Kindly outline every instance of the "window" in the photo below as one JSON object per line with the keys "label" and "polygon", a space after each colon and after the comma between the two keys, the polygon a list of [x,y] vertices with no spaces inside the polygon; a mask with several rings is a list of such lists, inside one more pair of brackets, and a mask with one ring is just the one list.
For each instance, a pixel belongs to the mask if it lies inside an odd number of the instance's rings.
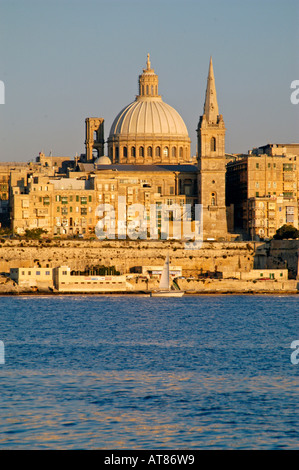
{"label": "window", "polygon": [[40,271],[36,271],[36,275],[40,275]]}
{"label": "window", "polygon": [[256,169],[259,169],[259,163],[256,163]]}
{"label": "window", "polygon": [[127,158],[127,147],[123,147],[123,157],[126,158]]}
{"label": "window", "polygon": [[210,143],[211,147],[211,151],[216,151],[216,138],[214,137],[212,137]]}
{"label": "window", "polygon": [[140,147],[139,148],[139,155],[140,157],[144,157],[144,147],[142,146]]}
{"label": "window", "polygon": [[50,275],[50,271],[46,271],[45,274],[46,275]]}
{"label": "window", "polygon": [[176,157],[176,147],[172,147],[172,157]]}
{"label": "window", "polygon": [[150,145],[147,149],[147,155],[148,157],[152,157],[152,148]]}
{"label": "window", "polygon": [[76,195],[76,202],[79,202],[79,197],[80,196]]}
{"label": "window", "polygon": [[164,156],[167,157],[169,156],[169,149],[166,145],[166,147],[164,147],[163,152]]}
{"label": "window", "polygon": [[211,195],[211,206],[215,206],[216,204],[216,194],[214,191]]}
{"label": "window", "polygon": [[87,215],[87,207],[82,207],[81,210],[81,215]]}
{"label": "window", "polygon": [[173,195],[174,193],[174,188],[172,185],[170,188],[170,195]]}
{"label": "window", "polygon": [[134,145],[131,149],[131,156],[134,157],[135,157],[136,153]]}
{"label": "window", "polygon": [[162,194],[162,187],[160,186],[158,186],[157,191],[159,194]]}
{"label": "window", "polygon": [[81,197],[81,204],[87,204],[87,197]]}
{"label": "window", "polygon": [[155,150],[155,155],[156,157],[160,157],[160,148],[158,145]]}
{"label": "window", "polygon": [[67,204],[68,202],[68,197],[64,196],[62,196],[61,199],[61,204]]}
{"label": "window", "polygon": [[50,205],[50,199],[47,195],[47,197],[44,197],[43,200],[43,205]]}
{"label": "window", "polygon": [[62,271],[62,275],[67,275],[67,271]]}
{"label": "window", "polygon": [[91,201],[92,203],[92,196],[91,195],[88,197],[90,203]]}
{"label": "window", "polygon": [[179,150],[179,157],[182,158],[183,156],[183,147],[180,147]]}

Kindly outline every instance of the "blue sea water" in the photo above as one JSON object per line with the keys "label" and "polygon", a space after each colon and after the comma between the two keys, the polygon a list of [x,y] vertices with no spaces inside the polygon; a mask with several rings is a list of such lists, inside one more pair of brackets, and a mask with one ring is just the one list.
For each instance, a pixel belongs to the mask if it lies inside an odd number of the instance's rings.
{"label": "blue sea water", "polygon": [[299,366],[291,362],[291,342],[299,339],[298,296],[186,296],[180,299],[151,298],[139,296],[7,296],[0,297],[0,337],[5,349],[5,363],[0,365],[0,449],[282,449],[299,449],[298,412],[298,384]]}

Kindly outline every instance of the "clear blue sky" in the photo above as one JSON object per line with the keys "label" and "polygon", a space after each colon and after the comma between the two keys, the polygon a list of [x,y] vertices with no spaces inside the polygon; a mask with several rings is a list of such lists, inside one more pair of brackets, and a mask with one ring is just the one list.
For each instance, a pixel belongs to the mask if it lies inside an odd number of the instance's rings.
{"label": "clear blue sky", "polygon": [[41,150],[47,154],[73,156],[84,152],[85,118],[89,116],[105,118],[105,138],[107,138],[114,117],[126,105],[136,98],[138,76],[145,66],[147,53],[151,53],[151,63],[159,77],[159,91],[164,101],[178,110],[186,123],[192,143],[192,154],[196,152],[196,129],[203,107],[209,59],[212,54],[220,112],[223,114],[227,130],[226,152],[246,152],[251,148],[271,142],[299,142],[299,106],[290,103],[290,82],[299,79],[299,0],[293,0],[150,0],[0,0],[0,78],[5,84],[5,104],[0,106],[0,161],[26,161],[34,159]]}

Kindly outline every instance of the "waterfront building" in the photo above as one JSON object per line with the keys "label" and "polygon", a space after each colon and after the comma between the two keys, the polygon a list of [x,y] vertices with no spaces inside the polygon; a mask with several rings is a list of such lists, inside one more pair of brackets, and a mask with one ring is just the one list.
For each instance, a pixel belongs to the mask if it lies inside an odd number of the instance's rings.
{"label": "waterfront building", "polygon": [[272,237],[278,228],[287,222],[298,228],[298,201],[299,195],[298,191],[299,177],[298,166],[299,144],[269,144],[266,146],[257,148],[245,155],[240,155],[227,164],[226,179],[226,204],[234,204],[234,228],[252,239]]}

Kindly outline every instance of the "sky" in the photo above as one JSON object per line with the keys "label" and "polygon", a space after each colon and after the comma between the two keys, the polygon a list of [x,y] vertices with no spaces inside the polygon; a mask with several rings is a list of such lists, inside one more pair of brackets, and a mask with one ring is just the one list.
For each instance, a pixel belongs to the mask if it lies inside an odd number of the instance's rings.
{"label": "sky", "polygon": [[191,140],[191,149],[193,156],[197,149],[196,127],[203,109],[209,60],[212,55],[219,108],[226,125],[226,153],[246,153],[250,149],[270,143],[299,142],[299,106],[291,103],[291,82],[299,79],[299,0],[140,0],[0,0],[0,80],[5,84],[5,104],[0,104],[0,161],[33,161],[41,151],[48,155],[73,157],[84,153],[85,117],[103,117],[106,140],[112,123],[120,110],[135,99],[138,92],[138,77],[145,65],[149,52],[152,67],[159,76],[159,91],[163,100],[178,111],[186,124]]}

